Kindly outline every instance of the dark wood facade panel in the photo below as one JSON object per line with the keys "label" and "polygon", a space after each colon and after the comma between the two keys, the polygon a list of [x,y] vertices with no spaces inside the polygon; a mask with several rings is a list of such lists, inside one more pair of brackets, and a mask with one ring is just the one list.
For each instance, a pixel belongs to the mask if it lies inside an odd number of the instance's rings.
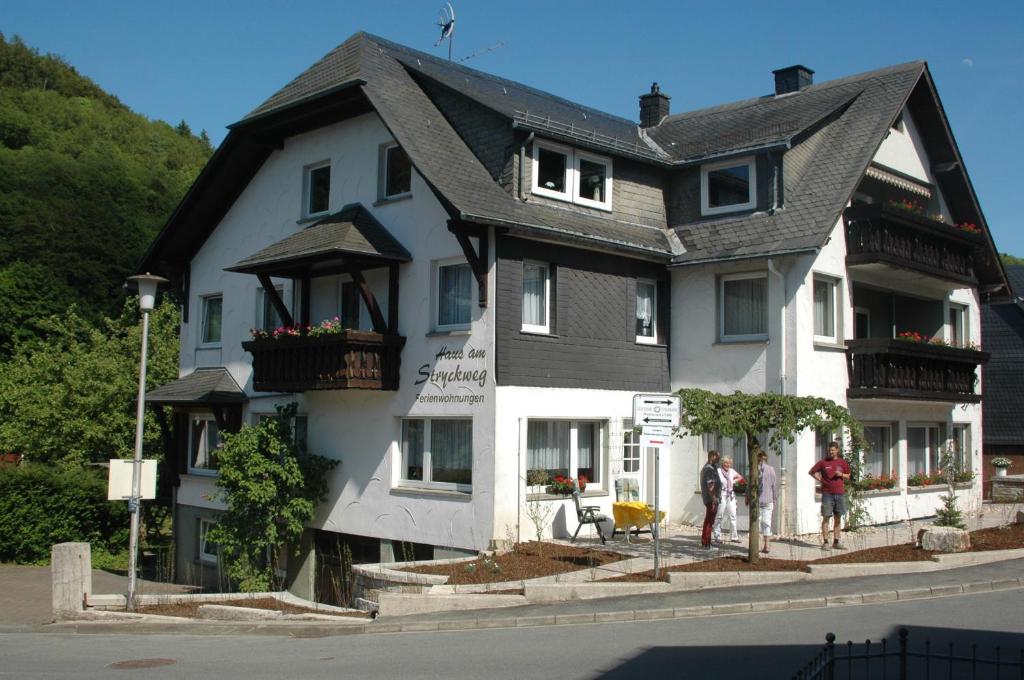
{"label": "dark wood facade panel", "polygon": [[[669,358],[667,344],[646,345],[635,342],[635,300],[637,279],[659,281],[658,327],[667,329],[668,289],[666,271],[662,265],[516,238],[500,237],[497,243],[496,326],[496,380],[499,385],[511,385],[645,391],[666,391],[669,387]],[[544,262],[552,266],[551,306],[552,334],[547,336],[521,332],[523,260]]]}

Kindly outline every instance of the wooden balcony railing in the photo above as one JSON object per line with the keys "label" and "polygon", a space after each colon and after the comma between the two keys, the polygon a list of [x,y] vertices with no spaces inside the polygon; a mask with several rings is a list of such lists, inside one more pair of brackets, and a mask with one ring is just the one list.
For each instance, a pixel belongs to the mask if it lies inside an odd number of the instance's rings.
{"label": "wooden balcony railing", "polygon": [[976,391],[977,375],[976,367],[988,361],[989,352],[888,339],[846,340],[849,378],[848,398],[888,398],[958,402],[979,402],[983,396]]}
{"label": "wooden balcony railing", "polygon": [[844,213],[847,250],[846,263],[848,267],[869,264],[885,264],[922,273],[969,286],[977,286],[974,264],[975,251],[983,245],[982,235],[964,231],[938,221],[893,208],[868,205],[849,207]]}
{"label": "wooden balcony railing", "polygon": [[259,339],[243,342],[243,348],[253,355],[253,386],[256,391],[301,392],[311,390],[366,389],[385,390],[398,390],[398,385],[401,350],[405,343],[405,337],[365,331],[347,330],[340,333],[315,337],[288,337],[273,339]]}

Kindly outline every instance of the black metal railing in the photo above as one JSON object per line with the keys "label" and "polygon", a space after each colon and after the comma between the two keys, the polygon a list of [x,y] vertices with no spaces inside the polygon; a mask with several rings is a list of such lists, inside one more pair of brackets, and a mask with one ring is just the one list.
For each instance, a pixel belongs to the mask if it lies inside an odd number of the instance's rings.
{"label": "black metal railing", "polygon": [[847,250],[846,265],[885,264],[972,286],[978,285],[974,268],[974,257],[983,240],[980,234],[971,233],[926,217],[884,206],[853,206],[844,211]]}
{"label": "black metal railing", "polygon": [[314,337],[285,337],[273,339],[257,339],[243,343],[243,348],[253,355],[253,388],[258,391],[298,392],[312,390],[362,389],[398,390],[400,354],[405,342],[405,337],[365,331],[345,330],[340,333]]}
{"label": "black metal railing", "polygon": [[977,367],[988,361],[989,353],[978,350],[881,338],[881,339],[846,340],[849,384],[846,396],[853,398],[893,398],[961,402],[979,402],[982,395],[976,391]]}
{"label": "black metal railing", "polygon": [[862,644],[849,641],[844,645],[835,645],[836,636],[831,632],[826,635],[826,646],[792,677],[796,680],[829,680],[862,678],[904,680],[911,678],[971,677],[1024,678],[1024,647],[1007,654],[998,646],[994,647],[994,657],[979,657],[977,644],[970,644],[970,654],[957,654],[951,641],[947,652],[933,650],[930,640],[925,640],[923,650],[914,651],[909,648],[907,628],[900,628],[895,648],[884,639],[875,644],[868,640]]}

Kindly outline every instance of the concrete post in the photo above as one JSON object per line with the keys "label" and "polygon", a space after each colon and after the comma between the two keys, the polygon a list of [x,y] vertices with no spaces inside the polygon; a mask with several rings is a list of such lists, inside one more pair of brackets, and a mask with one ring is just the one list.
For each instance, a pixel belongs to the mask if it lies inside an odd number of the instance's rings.
{"label": "concrete post", "polygon": [[52,609],[55,620],[74,618],[84,610],[87,597],[92,594],[91,561],[91,548],[89,543],[70,542],[53,545],[51,552],[52,596]]}

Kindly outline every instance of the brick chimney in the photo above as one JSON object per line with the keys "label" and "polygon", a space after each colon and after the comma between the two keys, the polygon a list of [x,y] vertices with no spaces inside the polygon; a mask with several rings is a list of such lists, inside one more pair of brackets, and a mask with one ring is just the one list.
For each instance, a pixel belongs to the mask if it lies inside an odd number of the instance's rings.
{"label": "brick chimney", "polygon": [[784,68],[772,71],[775,77],[775,94],[780,95],[801,90],[813,83],[813,75],[814,71],[802,65],[794,65],[789,67]]}
{"label": "brick chimney", "polygon": [[657,82],[652,83],[650,93],[639,96],[640,106],[640,127],[645,128],[652,127],[657,125],[669,115],[670,111],[670,96],[661,93]]}

